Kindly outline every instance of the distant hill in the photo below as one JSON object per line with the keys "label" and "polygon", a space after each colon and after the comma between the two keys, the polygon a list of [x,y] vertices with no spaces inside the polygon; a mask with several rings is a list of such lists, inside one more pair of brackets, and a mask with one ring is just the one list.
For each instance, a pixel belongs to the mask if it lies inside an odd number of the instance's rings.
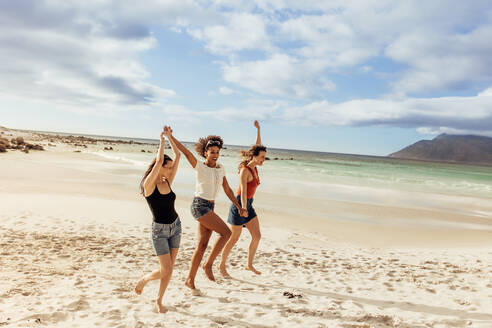
{"label": "distant hill", "polygon": [[471,135],[454,135],[442,134],[431,140],[421,140],[397,152],[390,154],[389,157],[407,159],[453,162],[475,164],[481,164],[492,165],[492,138],[488,137]]}

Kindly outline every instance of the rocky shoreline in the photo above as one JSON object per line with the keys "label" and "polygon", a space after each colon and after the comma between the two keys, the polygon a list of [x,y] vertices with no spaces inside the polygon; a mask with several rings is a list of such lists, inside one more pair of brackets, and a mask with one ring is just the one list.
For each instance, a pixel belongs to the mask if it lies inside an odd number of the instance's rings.
{"label": "rocky shoreline", "polygon": [[[69,150],[78,153],[89,148],[99,151],[119,151],[120,146],[130,147],[132,152],[153,153],[157,150],[158,143],[142,142],[131,140],[113,139],[71,135],[61,135],[57,133],[47,133],[34,131],[10,129],[5,127],[0,126],[0,153],[9,150],[20,150],[27,153],[31,150],[40,150],[53,149],[58,146],[67,146]],[[294,160],[294,157],[282,157],[277,156],[273,157],[267,157],[266,160],[280,161],[287,160]],[[228,157],[236,155],[225,152],[220,156]],[[171,148],[167,143],[165,149]],[[227,150],[227,147],[222,148]],[[20,143],[16,141],[19,139]]]}
{"label": "rocky shoreline", "polygon": [[[157,144],[153,143],[138,142],[133,140],[128,140],[100,138],[95,138],[84,136],[65,135],[45,133],[33,131],[11,129],[4,127],[0,127],[0,152],[7,152],[7,150],[19,150],[27,153],[31,150],[45,150],[45,147],[57,147],[57,145],[65,145],[71,148],[75,148],[74,152],[81,152],[81,148],[86,149],[91,146],[95,147],[102,145],[101,150],[106,151],[118,150],[112,146],[121,145],[136,146],[149,147],[147,146],[157,147]],[[144,152],[151,153],[152,151],[142,148],[139,152]],[[166,148],[170,148],[168,145]]]}
{"label": "rocky shoreline", "polygon": [[19,137],[12,138],[9,142],[8,138],[0,137],[0,153],[3,152],[7,152],[7,149],[14,150],[19,150],[24,152],[28,154],[30,150],[38,150],[42,151],[45,149],[42,145],[25,142],[23,137],[17,136]]}

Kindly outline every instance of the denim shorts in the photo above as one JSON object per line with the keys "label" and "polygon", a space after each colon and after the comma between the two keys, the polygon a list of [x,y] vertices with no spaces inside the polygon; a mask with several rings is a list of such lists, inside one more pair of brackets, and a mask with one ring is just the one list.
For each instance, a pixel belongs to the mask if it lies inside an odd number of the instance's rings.
{"label": "denim shorts", "polygon": [[[249,198],[251,199],[247,199],[247,205],[246,207],[248,211],[248,217],[241,217],[237,208],[234,204],[231,204],[229,211],[228,222],[232,225],[243,225],[247,223],[257,216],[255,210],[252,206],[253,200],[253,198]],[[241,196],[237,196],[236,198],[238,201],[241,206]]]}
{"label": "denim shorts", "polygon": [[182,228],[181,227],[181,222],[178,216],[173,223],[169,224],[165,224],[154,222],[152,224],[152,229],[151,233],[152,241],[155,252],[157,256],[166,254],[170,253],[170,248],[179,248]]}
{"label": "denim shorts", "polygon": [[196,219],[198,219],[201,217],[214,210],[214,202],[209,201],[205,199],[199,197],[195,197],[192,202],[191,207],[191,212],[192,216]]}

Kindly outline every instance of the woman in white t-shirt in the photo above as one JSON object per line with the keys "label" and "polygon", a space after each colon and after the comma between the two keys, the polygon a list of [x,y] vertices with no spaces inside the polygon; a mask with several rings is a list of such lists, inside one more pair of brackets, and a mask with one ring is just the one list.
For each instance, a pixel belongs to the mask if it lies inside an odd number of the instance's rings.
{"label": "woman in white t-shirt", "polygon": [[195,145],[195,151],[205,159],[205,162],[198,161],[194,155],[175,138],[171,135],[172,139],[178,148],[185,156],[196,172],[196,183],[195,196],[191,205],[191,211],[193,216],[198,222],[198,244],[192,258],[189,274],[185,284],[189,288],[196,293],[199,293],[195,286],[195,277],[212,233],[214,231],[220,235],[215,243],[209,256],[206,261],[202,266],[207,276],[210,280],[215,281],[214,275],[212,270],[214,261],[230,237],[231,231],[221,218],[214,211],[214,203],[221,186],[228,197],[238,209],[239,213],[243,216],[247,216],[247,210],[241,208],[235,196],[226,179],[224,167],[217,162],[220,151],[223,145],[222,137],[211,135],[205,138],[200,138]]}

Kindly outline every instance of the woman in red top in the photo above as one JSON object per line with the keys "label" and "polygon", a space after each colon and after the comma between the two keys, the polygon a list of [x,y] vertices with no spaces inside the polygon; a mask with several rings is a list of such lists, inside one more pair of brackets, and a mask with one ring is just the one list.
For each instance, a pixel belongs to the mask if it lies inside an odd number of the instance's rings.
{"label": "woman in red top", "polygon": [[257,129],[257,133],[256,144],[250,147],[249,151],[241,151],[243,159],[239,166],[240,183],[237,195],[237,199],[242,208],[248,211],[248,217],[242,217],[235,206],[230,207],[228,222],[231,224],[231,230],[232,234],[224,248],[222,253],[221,262],[218,268],[221,274],[225,277],[230,277],[226,269],[226,263],[228,255],[240,237],[243,226],[248,229],[252,238],[249,248],[248,255],[248,262],[245,268],[257,274],[262,274],[253,267],[253,261],[261,236],[258,218],[256,213],[252,205],[255,192],[257,187],[260,183],[257,166],[262,165],[266,158],[266,147],[261,145],[260,128],[259,124],[256,120],[254,124]]}

